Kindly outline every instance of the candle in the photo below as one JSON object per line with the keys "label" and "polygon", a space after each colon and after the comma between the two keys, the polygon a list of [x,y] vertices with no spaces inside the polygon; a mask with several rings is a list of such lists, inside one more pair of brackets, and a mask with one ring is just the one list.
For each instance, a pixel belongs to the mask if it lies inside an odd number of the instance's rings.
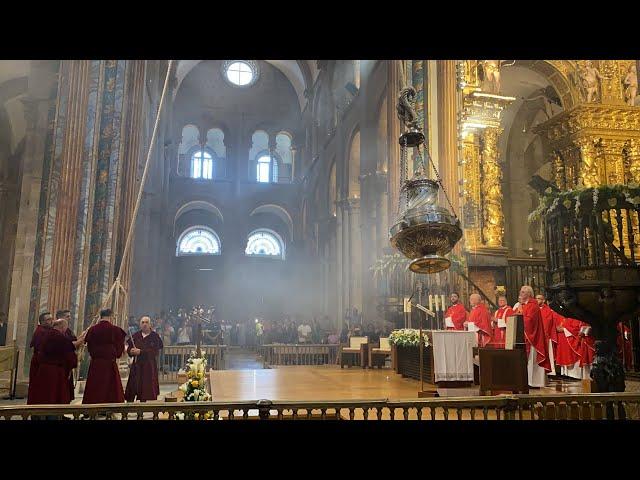
{"label": "candle", "polygon": [[430,294],[428,297],[429,299],[429,310],[432,310],[433,295]]}
{"label": "candle", "polygon": [[435,309],[436,313],[439,309],[439,302],[438,295],[434,295],[434,299]]}
{"label": "candle", "polygon": [[[17,329],[18,317],[16,316],[13,327],[13,335],[12,339],[15,344],[17,337]],[[16,304],[17,305],[19,305],[19,299],[17,299]]]}
{"label": "candle", "polygon": [[442,303],[442,310],[444,313],[445,309],[445,295],[443,294],[441,295]]}

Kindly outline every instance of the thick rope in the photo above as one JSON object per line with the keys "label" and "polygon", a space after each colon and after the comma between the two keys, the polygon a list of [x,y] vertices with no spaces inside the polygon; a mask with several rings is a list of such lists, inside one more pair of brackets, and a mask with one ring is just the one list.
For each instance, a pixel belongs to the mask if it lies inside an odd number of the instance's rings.
{"label": "thick rope", "polygon": [[[92,326],[93,326],[100,317],[100,310],[105,309],[110,301],[115,289],[123,288],[120,281],[120,276],[128,254],[129,252],[135,226],[137,215],[141,201],[142,196],[156,139],[162,108],[167,91],[173,63],[173,60],[169,60],[166,76],[156,115],[154,126],[142,176],[139,187],[136,201],[129,226],[120,264],[118,268],[118,273],[101,306],[94,316],[92,322],[83,332],[84,334]],[[84,352],[84,345],[81,354],[81,359]]]}

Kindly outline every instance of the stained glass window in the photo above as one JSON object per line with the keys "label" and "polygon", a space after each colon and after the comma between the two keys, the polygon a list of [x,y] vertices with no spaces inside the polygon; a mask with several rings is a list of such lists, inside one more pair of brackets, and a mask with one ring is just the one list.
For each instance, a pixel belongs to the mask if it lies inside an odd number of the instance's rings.
{"label": "stained glass window", "polygon": [[188,229],[183,232],[178,241],[177,256],[190,255],[219,255],[221,252],[221,246],[220,241],[216,233],[212,230],[206,227],[200,226],[196,226]]}
{"label": "stained glass window", "polygon": [[191,178],[213,179],[213,159],[210,153],[204,150],[198,150],[192,155],[191,168]]}
{"label": "stained glass window", "polygon": [[250,234],[248,238],[245,254],[249,256],[257,256],[274,257],[284,259],[284,246],[282,241],[276,233],[265,230],[258,230]]}

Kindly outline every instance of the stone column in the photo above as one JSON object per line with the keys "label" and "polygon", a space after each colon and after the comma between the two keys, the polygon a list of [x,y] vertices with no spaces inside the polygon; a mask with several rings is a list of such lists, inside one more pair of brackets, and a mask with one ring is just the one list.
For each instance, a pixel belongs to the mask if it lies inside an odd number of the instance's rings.
{"label": "stone column", "polygon": [[57,184],[58,192],[57,205],[49,205],[50,211],[55,211],[55,225],[53,233],[49,299],[48,306],[51,311],[68,308],[71,300],[73,262],[69,260],[74,257],[77,226],[76,222],[80,203],[81,189],[77,187],[82,174],[82,161],[84,157],[85,133],[87,116],[86,112],[89,95],[89,86],[91,61],[81,60],[63,61],[63,72],[67,76],[68,92],[65,108],[68,120],[65,125],[60,163],[60,177]]}
{"label": "stone column", "polygon": [[57,81],[54,72],[47,72],[49,77],[43,75],[45,69],[37,70],[41,77],[33,80],[40,85],[46,84],[43,89],[52,89],[54,93],[50,98],[35,96],[33,91],[22,101],[25,108],[26,127],[23,177],[20,187],[21,191],[13,268],[11,283],[11,293],[8,316],[7,343],[12,342],[14,327],[17,334],[16,342],[21,351],[18,373],[19,379],[23,379],[28,373],[28,360],[30,360],[30,351],[28,347],[33,328],[29,318],[32,284],[39,281],[39,277],[34,275],[34,263],[36,259],[38,239],[39,210],[41,196],[43,171],[47,149],[47,139],[53,135],[53,121],[55,117],[55,93]]}
{"label": "stone column", "polygon": [[397,217],[397,212],[399,195],[400,167],[400,147],[398,141],[400,134],[400,123],[396,111],[397,97],[401,88],[401,84],[399,60],[389,60],[388,65],[387,102],[387,125],[389,138],[387,143],[388,147],[388,205],[387,210],[388,214],[389,224],[392,225]]}
{"label": "stone column", "polygon": [[350,279],[349,298],[349,305],[356,308],[362,313],[362,228],[360,212],[360,198],[348,198],[349,224],[349,275]]}
{"label": "stone column", "polygon": [[344,255],[344,218],[342,204],[337,202],[336,213],[336,232],[335,236],[336,256],[336,262],[335,277],[337,293],[336,300],[338,315],[338,321],[342,322],[343,315],[346,307],[344,303],[345,288],[344,279],[344,264],[346,263],[346,259]]}

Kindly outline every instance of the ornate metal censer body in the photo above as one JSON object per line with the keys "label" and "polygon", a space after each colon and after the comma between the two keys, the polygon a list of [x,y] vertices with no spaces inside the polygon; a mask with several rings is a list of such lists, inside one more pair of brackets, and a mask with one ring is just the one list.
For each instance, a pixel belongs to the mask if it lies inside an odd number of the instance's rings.
{"label": "ornate metal censer body", "polygon": [[[415,90],[409,86],[401,91],[397,108],[399,117],[409,129],[400,136],[399,142],[401,146],[401,186],[397,221],[390,229],[390,244],[412,261],[409,266],[410,270],[416,273],[437,273],[450,267],[450,261],[444,257],[462,237],[462,231],[458,218],[437,204],[439,188],[442,184],[434,164],[437,181],[426,178],[424,164],[420,155],[420,147],[424,145],[425,138],[416,122],[416,116],[411,102],[415,97]],[[412,179],[408,179],[408,149],[416,149],[416,155],[421,161]],[[428,156],[428,150],[424,148],[425,156]]]}

